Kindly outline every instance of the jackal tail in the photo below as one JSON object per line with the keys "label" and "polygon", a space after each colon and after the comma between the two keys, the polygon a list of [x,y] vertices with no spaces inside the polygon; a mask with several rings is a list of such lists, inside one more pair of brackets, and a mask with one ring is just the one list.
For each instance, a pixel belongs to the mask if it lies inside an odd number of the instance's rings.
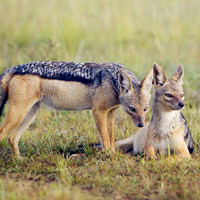
{"label": "jackal tail", "polygon": [[8,84],[12,76],[13,75],[6,74],[2,74],[0,77],[0,117],[1,117],[5,104],[8,98]]}

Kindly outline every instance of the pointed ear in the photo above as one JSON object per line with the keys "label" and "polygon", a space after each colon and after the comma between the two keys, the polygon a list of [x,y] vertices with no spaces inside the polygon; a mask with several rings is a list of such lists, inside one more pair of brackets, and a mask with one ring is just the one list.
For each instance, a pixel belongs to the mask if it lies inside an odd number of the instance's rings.
{"label": "pointed ear", "polygon": [[153,81],[154,87],[155,89],[164,85],[164,83],[168,81],[167,77],[165,73],[161,68],[160,66],[159,68],[159,65],[155,63],[153,66]]}
{"label": "pointed ear", "polygon": [[172,75],[171,80],[173,80],[177,82],[181,82],[179,83],[183,84],[184,70],[182,64],[179,66],[178,65],[177,71]]}
{"label": "pointed ear", "polygon": [[153,78],[153,71],[152,69],[142,81],[141,84],[141,89],[146,91],[149,92],[151,91]]}
{"label": "pointed ear", "polygon": [[131,81],[127,73],[123,70],[122,69],[119,73],[119,79],[118,77],[120,88],[120,93],[122,92],[126,93],[131,89],[132,85],[131,86]]}

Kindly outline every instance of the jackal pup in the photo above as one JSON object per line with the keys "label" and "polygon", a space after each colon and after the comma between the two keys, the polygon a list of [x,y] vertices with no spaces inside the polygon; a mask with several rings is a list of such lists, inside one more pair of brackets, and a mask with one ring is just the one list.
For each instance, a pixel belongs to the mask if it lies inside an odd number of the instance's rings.
{"label": "jackal pup", "polygon": [[147,112],[151,95],[150,94],[153,76],[152,71],[141,81],[131,72],[121,65],[113,63],[95,64],[97,63],[83,63],[46,61],[42,62],[34,62],[10,68],[5,71],[0,77],[0,112],[2,112],[5,103],[8,99],[9,109],[6,118],[0,129],[0,142],[7,134],[11,133],[9,141],[15,156],[21,155],[18,148],[18,142],[23,132],[31,123],[35,117],[42,102],[54,109],[61,110],[72,110],[76,111],[92,109],[93,116],[95,120],[97,128],[101,136],[104,150],[110,149],[115,153],[114,138],[114,117],[115,111],[121,103],[124,110],[130,115],[136,126],[140,127],[144,126],[145,115]]}
{"label": "jackal pup", "polygon": [[164,156],[170,153],[175,153],[182,157],[190,158],[190,153],[194,152],[193,151],[193,143],[191,134],[184,117],[181,111],[184,106],[184,92],[182,86],[184,73],[182,65],[179,66],[176,73],[168,80],[166,75],[162,69],[156,64],[154,64],[153,69],[154,83],[155,95],[153,105],[153,113],[151,121],[144,126],[143,128],[138,130],[134,135],[122,140],[116,142],[116,146],[127,151],[133,148],[134,154],[139,154],[144,151],[145,155],[149,158],[154,158],[158,152]]}

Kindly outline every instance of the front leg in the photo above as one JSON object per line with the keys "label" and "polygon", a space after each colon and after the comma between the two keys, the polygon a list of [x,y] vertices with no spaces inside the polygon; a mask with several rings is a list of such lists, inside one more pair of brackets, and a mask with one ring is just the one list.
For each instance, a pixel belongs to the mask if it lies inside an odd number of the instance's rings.
{"label": "front leg", "polygon": [[93,112],[93,116],[95,120],[96,126],[100,134],[102,140],[103,146],[104,151],[108,151],[110,148],[110,141],[108,133],[107,124],[107,111],[103,110],[93,109],[92,112]]}
{"label": "front leg", "polygon": [[156,158],[155,151],[155,150],[152,144],[147,143],[144,148],[144,154],[146,158],[151,159]]}
{"label": "front leg", "polygon": [[108,112],[107,118],[107,122],[108,132],[110,139],[110,143],[111,151],[112,153],[116,153],[115,146],[115,140],[114,125],[114,121],[116,108]]}

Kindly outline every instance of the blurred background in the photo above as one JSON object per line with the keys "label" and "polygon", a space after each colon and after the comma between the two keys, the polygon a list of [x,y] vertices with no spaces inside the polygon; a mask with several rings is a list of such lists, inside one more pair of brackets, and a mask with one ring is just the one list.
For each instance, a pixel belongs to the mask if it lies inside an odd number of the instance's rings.
{"label": "blurred background", "polygon": [[85,62],[112,62],[121,63],[134,72],[141,78],[147,73],[155,62],[161,66],[170,74],[175,71],[176,66],[181,63],[185,66],[185,78],[184,82],[187,96],[191,97],[197,104],[200,100],[199,93],[200,62],[199,58],[200,48],[200,17],[199,13],[200,1],[196,0],[189,1],[187,0],[170,0],[166,1],[156,0],[126,0],[122,1],[118,0],[83,0],[36,0],[32,1],[22,0],[0,0],[0,71],[8,67],[32,61],[45,60],[55,60]]}
{"label": "blurred background", "polygon": [[[22,163],[12,158],[12,152],[7,139],[3,140],[0,144],[0,199],[24,200],[47,199],[51,200],[64,199],[72,200],[77,199],[193,199],[199,199],[199,187],[200,123],[200,13],[200,0],[53,0],[0,0],[0,74],[5,68],[34,61],[50,60],[84,62],[113,62],[120,63],[135,73],[141,80],[149,71],[156,61],[167,73],[169,78],[175,71],[177,66],[182,62],[185,72],[184,85],[186,96],[186,107],[183,111],[192,134],[195,146],[195,152],[192,160],[186,161],[162,159],[154,162],[147,162],[143,159],[122,154],[112,157],[108,157],[103,153],[94,151],[88,144],[100,142],[91,111],[74,112],[70,111],[57,112],[42,108],[36,119],[24,133],[19,143],[20,150],[25,159]],[[137,130],[129,116],[120,109],[116,113],[115,128],[115,134],[116,140],[126,138]],[[69,154],[81,151],[85,153],[85,158],[69,159]],[[151,118],[151,112],[148,113],[147,120]]]}

